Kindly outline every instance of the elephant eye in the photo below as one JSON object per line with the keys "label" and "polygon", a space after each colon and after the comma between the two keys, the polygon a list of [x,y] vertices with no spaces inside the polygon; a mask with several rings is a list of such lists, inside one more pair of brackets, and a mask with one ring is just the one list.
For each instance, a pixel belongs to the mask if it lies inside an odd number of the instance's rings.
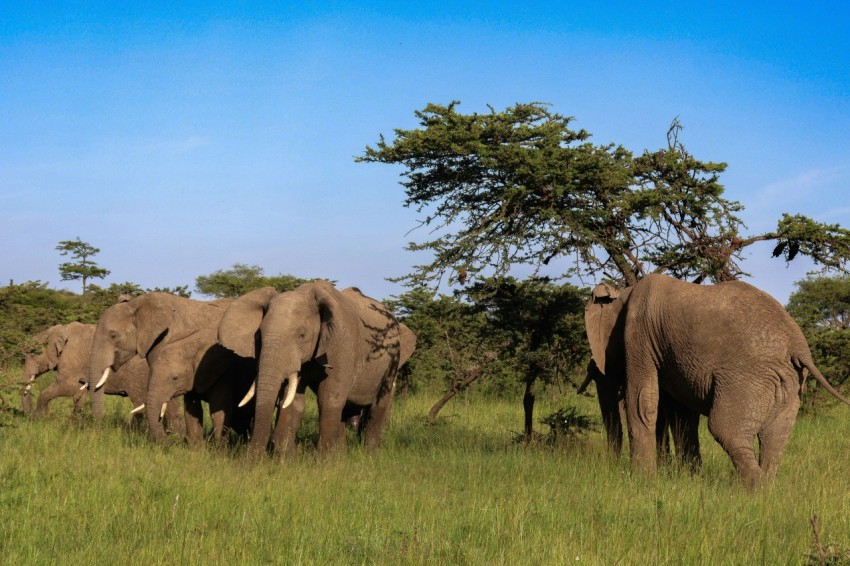
{"label": "elephant eye", "polygon": [[109,333],[110,339],[116,339],[119,337],[119,333],[113,330],[109,331]]}

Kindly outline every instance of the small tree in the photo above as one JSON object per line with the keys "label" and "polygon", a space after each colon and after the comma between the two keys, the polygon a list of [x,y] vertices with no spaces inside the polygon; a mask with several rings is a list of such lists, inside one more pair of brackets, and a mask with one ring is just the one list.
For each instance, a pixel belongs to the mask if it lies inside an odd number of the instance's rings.
{"label": "small tree", "polygon": [[211,274],[198,276],[196,280],[196,289],[200,294],[221,298],[237,298],[252,290],[266,286],[272,286],[280,292],[292,290],[308,280],[289,275],[266,276],[260,266],[236,263],[229,270],[218,270]]}
{"label": "small tree", "polygon": [[56,248],[62,256],[69,256],[75,261],[59,264],[59,270],[62,281],[82,280],[82,294],[86,293],[89,279],[102,279],[108,275],[110,271],[99,266],[90,259],[102,250],[94,247],[87,242],[82,242],[78,236],[76,240],[60,241]]}

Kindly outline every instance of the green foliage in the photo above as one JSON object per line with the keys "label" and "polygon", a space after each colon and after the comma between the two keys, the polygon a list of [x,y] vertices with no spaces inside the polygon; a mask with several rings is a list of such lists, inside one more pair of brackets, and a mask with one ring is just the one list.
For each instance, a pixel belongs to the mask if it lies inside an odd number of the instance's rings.
{"label": "green foliage", "polygon": [[541,423],[549,426],[548,440],[555,445],[571,443],[593,431],[599,429],[598,423],[588,416],[581,413],[574,405],[569,407],[561,408],[540,419]]}
{"label": "green foliage", "polygon": [[110,271],[100,267],[89,259],[100,252],[99,248],[91,246],[88,242],[82,242],[79,237],[75,240],[60,241],[56,248],[62,256],[69,256],[76,261],[60,263],[59,269],[61,280],[82,280],[82,294],[86,293],[88,287],[87,283],[89,279],[101,279],[109,275]]}
{"label": "green foliage", "polygon": [[433,262],[413,267],[413,272],[399,279],[410,285],[436,285],[443,280],[464,285],[469,280],[507,273],[516,264],[527,264],[538,270],[555,258],[567,259],[563,274],[582,273],[597,277],[604,275],[630,285],[651,271],[667,271],[679,278],[719,281],[738,278],[742,249],[758,241],[777,240],[787,261],[802,253],[829,268],[845,268],[850,257],[850,232],[802,217],[786,215],[776,232],[743,237],[739,203],[723,198],[724,188],[718,179],[726,164],[700,161],[688,153],[679,139],[681,125],[675,120],[668,131],[668,147],[636,155],[618,144],[593,145],[587,131],[570,129],[572,118],[551,112],[545,103],[517,104],[500,112],[462,114],[457,111],[458,101],[445,106],[430,103],[417,114],[419,128],[394,130],[395,139],[389,144],[382,135],[375,147],[369,146],[356,161],[402,164],[407,206],[421,212],[420,227],[427,227],[431,240],[410,243],[408,250],[433,252]]}
{"label": "green foliage", "polygon": [[[810,277],[796,283],[797,290],[790,296],[787,309],[802,328],[813,354],[817,366],[831,384],[845,391],[850,383],[850,275],[837,277]],[[809,392],[804,399],[804,408],[811,410],[825,402],[832,402],[834,398],[822,391],[813,380],[809,380]]]}
{"label": "green foliage", "polygon": [[198,276],[195,283],[197,291],[201,294],[218,298],[237,298],[252,290],[266,286],[272,286],[280,292],[289,291],[301,284],[310,280],[282,274],[275,276],[264,276],[262,267],[236,263],[229,270],[219,270],[211,274]]}
{"label": "green foliage", "polygon": [[582,366],[587,354],[583,323],[585,292],[571,285],[557,285],[546,279],[531,279],[522,283],[510,277],[487,279],[454,296],[438,295],[424,288],[414,289],[386,303],[417,335],[417,350],[399,377],[401,388],[408,387],[415,391],[440,382],[447,391],[455,388],[474,372],[481,372],[476,388],[490,395],[517,396],[521,383],[530,379],[539,379],[547,383],[561,383],[570,378],[575,368]]}

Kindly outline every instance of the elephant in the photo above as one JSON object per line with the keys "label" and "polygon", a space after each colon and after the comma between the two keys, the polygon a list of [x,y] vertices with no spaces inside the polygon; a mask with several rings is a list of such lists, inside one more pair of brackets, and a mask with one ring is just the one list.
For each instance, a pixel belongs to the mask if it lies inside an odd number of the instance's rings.
{"label": "elephant", "polygon": [[[35,336],[35,340],[44,345],[43,352],[37,355],[26,355],[24,367],[24,374],[26,381],[22,399],[24,411],[38,418],[48,413],[49,403],[56,397],[73,397],[75,412],[80,412],[85,401],[85,382],[89,373],[89,361],[95,325],[72,322],[65,325],[55,325]],[[104,390],[105,394],[129,397],[134,406],[145,401],[148,368],[146,362],[136,356],[128,362],[115,376]],[[37,399],[35,411],[31,410],[30,393],[33,383],[38,376],[50,370],[56,370],[57,374],[55,381],[42,390]],[[174,402],[168,408],[168,422],[172,425],[178,421],[179,409]]]}
{"label": "elephant", "polygon": [[189,444],[199,444],[203,439],[203,414],[201,400],[209,403],[215,441],[221,442],[227,428],[243,422],[242,429],[235,432],[246,437],[253,407],[237,408],[235,403],[253,383],[255,363],[251,360],[242,360],[217,343],[216,334],[219,321],[231,300],[225,299],[209,302],[199,301],[160,292],[153,292],[120,302],[106,310],[99,320],[94,335],[87,383],[92,396],[95,413],[102,412],[101,388],[110,381],[112,372],[119,371],[128,360],[137,355],[146,360],[149,368],[146,396],[143,407],[147,418],[149,437],[159,443],[166,437],[162,422],[163,411],[171,399],[183,394],[186,434]]}
{"label": "elephant", "polygon": [[[291,456],[295,450],[295,433],[305,410],[304,392],[308,386],[316,393],[319,410],[318,452],[326,454],[340,448],[344,439],[344,421],[355,421],[368,449],[375,449],[380,442],[380,434],[389,417],[397,369],[415,349],[415,335],[408,329],[403,330],[389,311],[380,303],[364,295],[356,287],[339,291],[328,282],[319,280],[305,283],[293,290],[280,293],[270,286],[254,290],[235,300],[222,318],[218,333],[220,343],[241,356],[258,358],[257,380],[246,398],[256,395],[255,421],[248,452],[252,458],[264,453],[268,446],[275,406],[280,400],[273,440],[273,453]],[[285,381],[287,385],[284,395],[281,390]]]}
{"label": "elephant", "polygon": [[[643,278],[625,294],[606,284],[596,286],[586,308],[586,326],[593,359],[602,374],[623,372],[625,409],[632,466],[654,474],[656,467],[656,427],[663,396],[668,396],[693,414],[708,416],[708,431],[728,454],[740,478],[750,486],[775,477],[800,405],[800,397],[806,376],[810,374],[828,391],[845,404],[850,402],[835,390],[817,369],[802,331],[781,305],[769,295],[742,281],[729,281],[707,286],[689,283],[656,272]],[[760,442],[756,459],[755,438]]]}
{"label": "elephant", "polygon": [[[671,461],[670,435],[675,445],[676,454],[681,465],[693,473],[697,472],[702,465],[698,432],[700,414],[688,409],[661,391],[656,429],[656,449],[658,457],[666,461]],[[608,446],[614,456],[619,457],[622,451],[623,432],[621,416],[625,383],[624,368],[615,369],[615,360],[609,360],[605,374],[601,372],[592,358],[588,364],[586,378],[576,391],[580,394],[584,393],[591,380],[595,383],[597,397]]]}

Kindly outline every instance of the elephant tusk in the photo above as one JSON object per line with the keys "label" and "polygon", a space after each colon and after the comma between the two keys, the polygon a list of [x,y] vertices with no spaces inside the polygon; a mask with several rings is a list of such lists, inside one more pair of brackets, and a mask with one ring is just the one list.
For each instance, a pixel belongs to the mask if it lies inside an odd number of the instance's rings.
{"label": "elephant tusk", "polygon": [[89,384],[85,383],[80,386],[79,391],[82,391],[86,389],[88,385]]}
{"label": "elephant tusk", "polygon": [[32,387],[33,387],[32,383],[27,383],[29,384],[26,384],[24,391],[27,392],[31,391]]}
{"label": "elephant tusk", "polygon": [[167,402],[164,402],[162,405],[160,413],[160,419],[161,421],[164,417],[166,413],[168,404]]}
{"label": "elephant tusk", "polygon": [[136,414],[142,411],[145,407],[145,403],[142,403],[142,404],[136,407],[130,411],[130,414]]}
{"label": "elephant tusk", "polygon": [[32,375],[31,375],[27,383],[29,384],[33,383],[36,379],[36,375],[34,374]]}
{"label": "elephant tusk", "polygon": [[97,384],[96,383],[95,390],[96,390],[102,387],[108,378],[110,373],[111,368],[112,367],[108,366],[107,367],[104,371],[102,376]]}
{"label": "elephant tusk", "polygon": [[298,382],[298,373],[296,372],[289,376],[288,381],[285,398],[280,407],[281,411],[287,407],[291,404],[294,399]]}
{"label": "elephant tusk", "polygon": [[254,397],[256,389],[256,381],[254,381],[251,386],[249,390],[246,394],[242,400],[238,405],[238,407],[242,407],[245,405]]}

